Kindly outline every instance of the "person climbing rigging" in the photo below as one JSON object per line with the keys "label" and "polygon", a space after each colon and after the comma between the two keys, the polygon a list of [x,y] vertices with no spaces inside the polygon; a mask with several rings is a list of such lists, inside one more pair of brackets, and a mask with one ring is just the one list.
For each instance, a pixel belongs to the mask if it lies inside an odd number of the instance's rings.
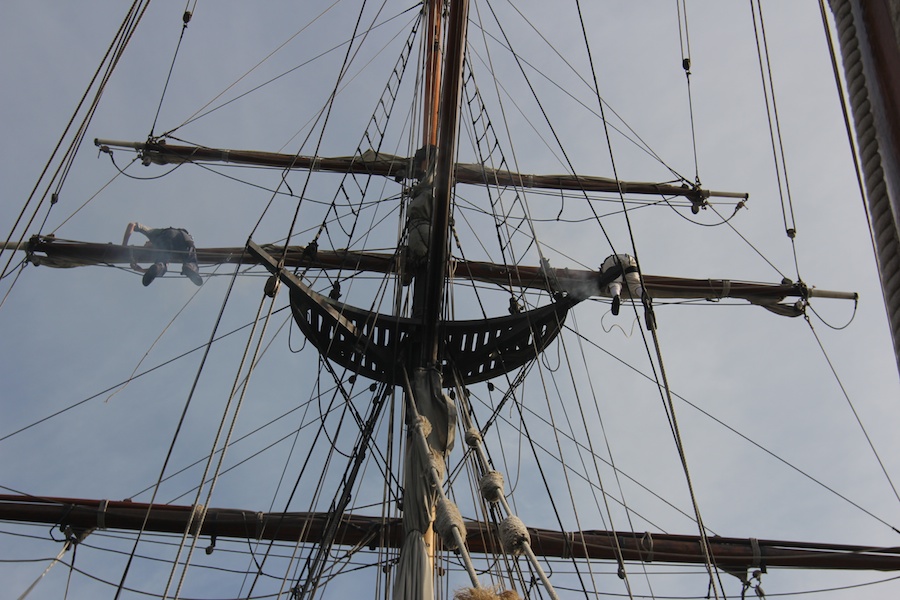
{"label": "person climbing rigging", "polygon": [[192,237],[186,230],[178,228],[153,228],[147,227],[137,222],[132,222],[127,225],[123,239],[122,245],[126,246],[132,233],[137,231],[148,238],[145,246],[165,251],[157,254],[157,262],[146,269],[141,267],[132,259],[131,266],[134,270],[143,273],[142,284],[147,287],[156,278],[165,274],[167,270],[167,263],[174,261],[183,263],[181,273],[187,277],[197,286],[202,285],[203,281],[199,273],[195,245]]}
{"label": "person climbing rigging", "polygon": [[612,312],[614,316],[619,314],[621,299],[620,295],[624,284],[627,284],[630,295],[634,299],[643,300],[644,291],[641,282],[636,259],[628,254],[618,254],[607,257],[601,266],[601,274],[609,273],[612,268],[619,267],[621,272],[607,284],[606,291],[612,298]]}

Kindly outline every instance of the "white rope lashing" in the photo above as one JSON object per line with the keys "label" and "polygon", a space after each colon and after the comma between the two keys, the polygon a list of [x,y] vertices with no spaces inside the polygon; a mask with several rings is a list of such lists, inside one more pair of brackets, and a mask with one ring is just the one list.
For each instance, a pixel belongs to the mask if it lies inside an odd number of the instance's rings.
{"label": "white rope lashing", "polygon": [[459,548],[459,541],[458,537],[465,541],[466,535],[466,528],[459,510],[456,504],[441,495],[437,503],[434,527],[444,542],[444,545],[451,550],[455,550]]}
{"label": "white rope lashing", "polygon": [[[530,536],[523,522],[513,512],[504,495],[504,481],[501,473],[492,470],[482,474],[479,485],[482,496],[487,502],[500,504],[508,516],[500,525],[501,544],[505,552],[514,556],[525,555],[542,582],[550,597],[554,600],[559,598],[532,549],[530,543]],[[489,462],[482,446],[482,435],[473,427],[468,427],[465,434],[465,442],[478,454],[480,465],[488,465]]]}
{"label": "white rope lashing", "polygon": [[489,503],[498,503],[503,496],[504,490],[504,480],[502,474],[497,471],[493,470],[484,474],[480,479],[479,486],[482,497]]}
{"label": "white rope lashing", "polygon": [[500,523],[500,533],[501,543],[505,552],[513,556],[518,556],[524,553],[530,544],[530,536],[524,523],[516,515],[510,515]]}
{"label": "white rope lashing", "polygon": [[432,484],[437,494],[437,514],[434,526],[447,546],[451,546],[454,542],[474,588],[478,589],[482,588],[477,576],[472,559],[465,545],[465,528],[459,510],[453,502],[448,499],[443,489],[443,483],[442,479],[443,465],[438,462],[443,458],[434,455],[430,448],[426,438],[432,427],[430,422],[420,414],[413,400],[413,391],[408,376],[404,371],[404,381],[406,389],[407,410],[410,414],[411,428],[415,445],[419,445],[423,456],[431,456],[431,464],[429,470]]}

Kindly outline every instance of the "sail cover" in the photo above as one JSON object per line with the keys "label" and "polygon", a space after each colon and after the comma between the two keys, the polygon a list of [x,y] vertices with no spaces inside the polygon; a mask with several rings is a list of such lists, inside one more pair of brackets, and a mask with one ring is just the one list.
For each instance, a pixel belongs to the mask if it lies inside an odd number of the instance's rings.
{"label": "sail cover", "polygon": [[404,475],[403,520],[405,536],[396,573],[393,600],[429,600],[433,598],[432,571],[432,558],[435,552],[433,532],[430,527],[434,519],[434,508],[437,498],[436,482],[443,481],[447,456],[453,447],[455,435],[456,409],[454,402],[443,392],[441,374],[435,369],[418,368],[413,373],[411,384],[408,420],[409,424],[406,452],[406,470]]}

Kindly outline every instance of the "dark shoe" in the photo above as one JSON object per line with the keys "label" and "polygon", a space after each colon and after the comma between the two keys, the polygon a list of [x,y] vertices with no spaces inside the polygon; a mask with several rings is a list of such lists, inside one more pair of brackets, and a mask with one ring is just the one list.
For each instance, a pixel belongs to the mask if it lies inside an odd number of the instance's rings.
{"label": "dark shoe", "polygon": [[161,263],[156,263],[151,265],[144,274],[142,280],[143,286],[149,286],[154,279],[163,275],[167,269],[165,264]]}
{"label": "dark shoe", "polygon": [[611,310],[613,315],[616,316],[620,313],[620,296],[617,295],[613,297]]}
{"label": "dark shoe", "polygon": [[200,286],[204,283],[200,275],[196,266],[192,264],[183,264],[182,269],[182,274],[189,278],[195,285]]}

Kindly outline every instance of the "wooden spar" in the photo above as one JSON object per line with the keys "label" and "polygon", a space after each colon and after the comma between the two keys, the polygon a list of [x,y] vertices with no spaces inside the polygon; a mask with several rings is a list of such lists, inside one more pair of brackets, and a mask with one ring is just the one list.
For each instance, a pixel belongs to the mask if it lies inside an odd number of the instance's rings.
{"label": "wooden spar", "polygon": [[425,90],[423,108],[423,147],[433,146],[437,144],[441,81],[442,34],[443,30],[442,23],[442,0],[431,0],[428,5],[427,12],[427,29],[428,33],[425,62]]}
{"label": "wooden spar", "polygon": [[[694,279],[644,274],[644,282],[649,294],[656,299],[707,299],[738,298],[761,304],[776,302],[786,298],[814,297],[857,300],[857,293],[821,290],[796,283],[767,284],[723,279]],[[561,268],[543,268],[528,266],[508,266],[475,261],[456,261],[451,276],[506,286],[511,281],[523,288],[570,293],[584,298],[602,296],[597,271]],[[34,264],[60,268],[96,265],[128,265],[133,260],[140,264],[155,263],[158,250],[142,246],[124,246],[108,243],[90,243],[47,237],[34,237],[26,244],[8,244],[3,249],[28,251]],[[311,258],[302,246],[288,246],[286,253],[283,246],[262,245],[271,254],[284,257],[284,266],[329,269],[346,269],[387,274],[398,272],[396,257],[391,254],[347,251],[319,251]],[[206,265],[221,264],[254,264],[260,262],[241,247],[197,248],[198,263]]]}
{"label": "wooden spar", "polygon": [[[377,153],[360,157],[315,157],[248,150],[238,150],[176,145],[159,142],[132,142],[96,139],[95,144],[103,150],[114,148],[125,148],[139,151],[145,164],[180,164],[186,162],[217,162],[286,169],[309,170],[376,175],[401,179],[407,177],[411,160],[406,157]],[[747,199],[746,193],[707,190],[689,186],[649,182],[626,182],[603,177],[567,174],[527,174],[495,169],[479,164],[458,163],[453,166],[455,183],[573,191],[619,193],[641,195],[657,195],[689,198],[694,205],[702,205],[709,197]]]}
{"label": "wooden spar", "polygon": [[[63,498],[41,498],[18,495],[0,495],[0,520],[49,524],[85,530],[92,529],[140,530],[146,520],[146,531],[182,534],[196,511],[190,506]],[[724,537],[709,537],[710,549],[717,567],[731,569],[746,569],[766,566],[822,569],[900,571],[900,547],[883,548],[863,546]],[[699,536],[601,531],[566,532],[529,528],[532,546],[537,556],[616,560],[618,545],[625,561],[689,564],[704,563]],[[250,510],[207,508],[198,536],[314,543],[320,541],[328,513],[262,513]],[[400,547],[403,537],[401,519],[344,514],[337,527],[335,543],[342,546],[361,546]],[[466,521],[468,550],[476,554],[502,554],[494,524]]]}

